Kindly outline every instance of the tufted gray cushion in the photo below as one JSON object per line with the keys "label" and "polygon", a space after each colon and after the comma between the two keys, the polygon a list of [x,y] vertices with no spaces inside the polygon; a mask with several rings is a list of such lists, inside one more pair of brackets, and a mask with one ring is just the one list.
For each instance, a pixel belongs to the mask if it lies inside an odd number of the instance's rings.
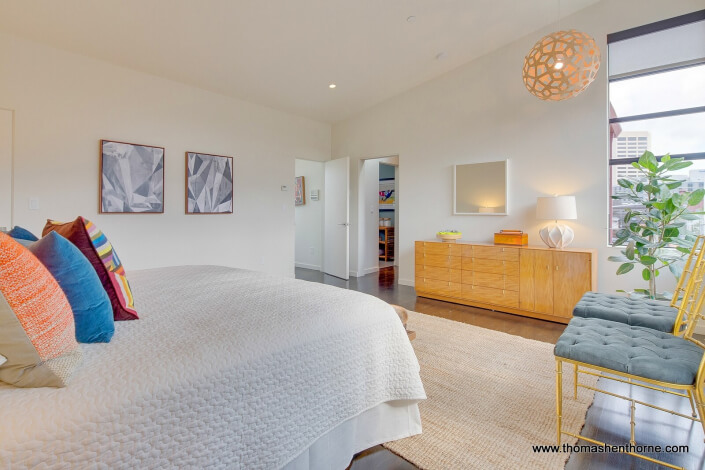
{"label": "tufted gray cushion", "polygon": [[650,300],[634,299],[618,295],[586,292],[575,307],[573,313],[574,317],[599,318],[617,322],[632,326],[640,326],[666,332],[672,332],[677,314],[677,309],[672,307],[667,302]]}
{"label": "tufted gray cushion", "polygon": [[693,343],[670,334],[643,327],[633,327],[620,323],[600,319],[575,317],[570,322],[556,344],[554,351],[556,356],[660,381],[678,384],[693,384],[704,351]]}

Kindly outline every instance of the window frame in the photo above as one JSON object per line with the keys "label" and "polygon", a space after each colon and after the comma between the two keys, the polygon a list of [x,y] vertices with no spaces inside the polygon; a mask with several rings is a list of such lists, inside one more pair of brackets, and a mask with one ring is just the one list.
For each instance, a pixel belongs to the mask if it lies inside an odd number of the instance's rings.
{"label": "window frame", "polygon": [[[612,130],[614,125],[621,123],[687,115],[705,113],[705,105],[696,107],[682,108],[665,111],[615,117],[608,116],[608,124],[607,128],[609,144],[608,159],[608,225],[607,236],[609,246],[613,246],[613,238],[612,234],[617,228],[612,226],[613,212],[613,167],[621,165],[628,165],[639,160],[639,158],[613,158],[613,137]],[[616,42],[670,29],[705,20],[705,9],[695,12],[606,35],[609,55],[609,45]],[[630,72],[611,77],[607,73],[607,96],[610,115],[613,110],[609,96],[610,83],[616,82],[698,66],[705,65],[705,58],[690,61],[670,64],[654,68]],[[687,161],[705,160],[705,147],[702,152],[671,154],[673,158],[682,158]],[[659,159],[664,155],[657,155]]]}

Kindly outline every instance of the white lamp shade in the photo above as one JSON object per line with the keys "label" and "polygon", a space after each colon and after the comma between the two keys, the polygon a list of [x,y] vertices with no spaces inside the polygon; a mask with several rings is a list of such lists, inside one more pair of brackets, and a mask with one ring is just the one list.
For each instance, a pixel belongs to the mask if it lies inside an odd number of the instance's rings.
{"label": "white lamp shade", "polygon": [[577,213],[575,197],[573,196],[555,196],[553,197],[538,197],[537,200],[536,216],[538,219],[553,220],[570,220],[577,219]]}

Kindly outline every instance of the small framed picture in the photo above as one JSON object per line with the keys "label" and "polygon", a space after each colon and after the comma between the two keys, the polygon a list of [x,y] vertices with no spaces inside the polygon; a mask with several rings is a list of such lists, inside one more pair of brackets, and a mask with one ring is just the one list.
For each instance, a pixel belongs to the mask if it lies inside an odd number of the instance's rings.
{"label": "small framed picture", "polygon": [[305,184],[304,177],[300,176],[295,178],[295,205],[300,206],[305,204]]}
{"label": "small framed picture", "polygon": [[164,163],[165,151],[163,147],[158,147],[106,140],[101,140],[100,175],[99,188],[100,200],[99,213],[164,213]]}
{"label": "small framed picture", "polygon": [[186,214],[233,214],[233,195],[234,191],[233,176],[233,157],[190,152],[186,152]]}

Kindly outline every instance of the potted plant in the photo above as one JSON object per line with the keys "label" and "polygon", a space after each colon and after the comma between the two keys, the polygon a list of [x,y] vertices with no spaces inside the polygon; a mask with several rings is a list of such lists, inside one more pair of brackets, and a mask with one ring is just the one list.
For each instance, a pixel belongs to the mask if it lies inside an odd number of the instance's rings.
{"label": "potted plant", "polygon": [[651,299],[669,299],[669,294],[657,291],[657,279],[662,269],[667,268],[677,279],[682,271],[684,258],[690,251],[696,238],[687,225],[701,218],[698,216],[704,212],[693,212],[689,208],[698,205],[703,199],[705,189],[700,188],[693,191],[683,191],[684,180],[676,178],[671,172],[689,167],[693,163],[682,158],[672,158],[668,155],[662,156],[660,163],[653,153],[647,151],[632,166],[639,171],[640,176],[636,179],[628,178],[621,178],[616,182],[624,190],[611,198],[623,201],[626,210],[623,218],[624,226],[617,232],[613,247],[623,247],[620,256],[610,256],[608,260],[620,263],[616,274],[621,275],[629,272],[636,268],[640,268],[642,277],[648,284],[648,288],[637,288],[632,292]]}

